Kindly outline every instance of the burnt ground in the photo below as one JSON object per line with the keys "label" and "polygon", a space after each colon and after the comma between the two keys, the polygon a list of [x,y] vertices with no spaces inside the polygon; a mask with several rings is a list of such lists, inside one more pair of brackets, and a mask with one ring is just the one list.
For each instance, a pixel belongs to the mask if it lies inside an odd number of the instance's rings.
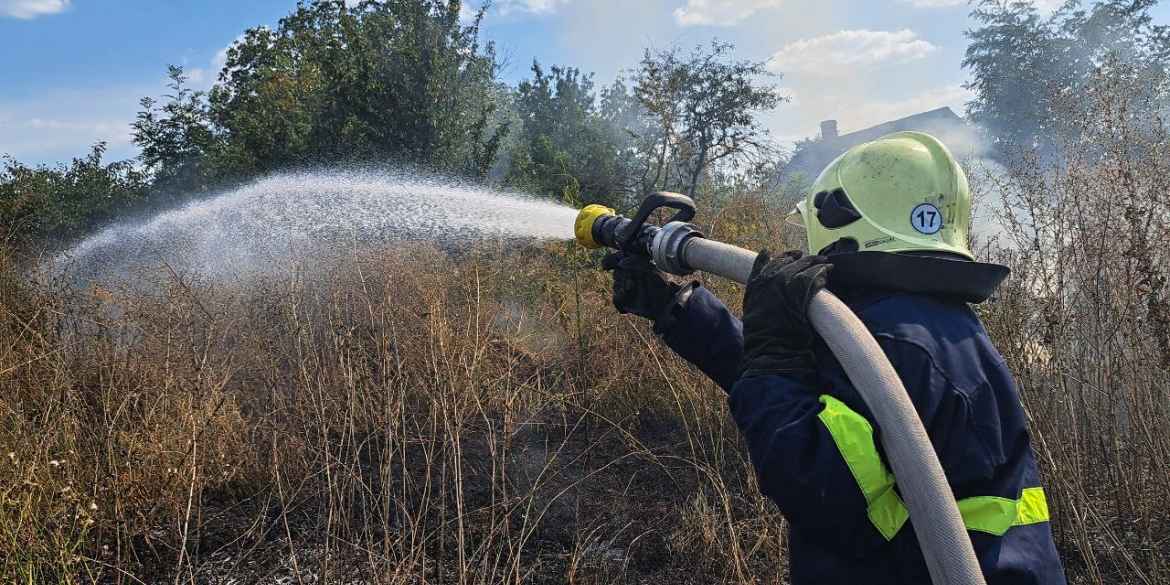
{"label": "burnt ground", "polygon": [[[366,492],[340,503],[310,489],[281,503],[270,488],[250,495],[209,494],[197,510],[184,548],[174,529],[156,528],[135,539],[135,559],[103,573],[101,583],[172,583],[227,584],[516,582],[535,583],[694,583],[737,582],[736,576],[758,575],[757,582],[784,582],[786,570],[774,551],[758,550],[741,564],[741,572],[733,571],[719,533],[721,508],[700,505],[711,497],[711,455],[693,452],[682,430],[648,418],[623,429],[612,424],[565,426],[563,419],[530,425],[515,435],[509,454],[508,500],[491,480],[493,459],[484,433],[469,433],[460,445],[465,464],[462,506],[466,520],[462,562],[453,522],[458,513],[454,498],[423,490],[427,475],[426,450],[443,447],[435,436],[410,448],[405,464],[384,465],[377,454],[384,451],[375,439],[362,450],[360,478],[340,491]],[[720,478],[733,497],[733,515],[759,514],[746,508],[756,504],[738,458]],[[383,501],[386,489],[393,489],[395,504],[390,510],[370,510],[370,502]],[[423,519],[411,530],[407,528],[411,516]],[[491,530],[505,522],[511,528]]]}

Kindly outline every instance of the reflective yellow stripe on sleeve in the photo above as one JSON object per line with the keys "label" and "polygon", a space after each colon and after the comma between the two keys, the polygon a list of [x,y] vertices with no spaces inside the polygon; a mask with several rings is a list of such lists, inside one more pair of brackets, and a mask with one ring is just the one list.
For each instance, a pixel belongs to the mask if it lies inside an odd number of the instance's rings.
{"label": "reflective yellow stripe on sleeve", "polygon": [[[863,494],[867,503],[867,515],[877,530],[889,541],[893,538],[909,518],[907,508],[895,490],[895,479],[882,462],[873,439],[873,428],[866,419],[832,396],[822,395],[819,401],[825,405],[818,417],[825,425]],[[1025,488],[1019,500],[990,496],[971,497],[956,502],[967,529],[1002,536],[1010,527],[1049,521],[1049,512],[1042,487]]]}
{"label": "reflective yellow stripe on sleeve", "polygon": [[872,426],[866,419],[832,396],[822,395],[819,401],[825,405],[818,417],[827,428],[866,499],[868,518],[887,540],[891,540],[908,519],[908,512],[900,497],[894,490],[895,482],[894,476],[885,469],[874,443]]}
{"label": "reflective yellow stripe on sleeve", "polygon": [[1020,499],[1016,520],[1013,523],[1014,526],[1045,522],[1050,520],[1048,505],[1043,487],[1025,488]]}
{"label": "reflective yellow stripe on sleeve", "polygon": [[957,503],[967,529],[989,533],[1001,537],[1010,527],[1043,522],[1049,521],[1049,513],[1043,487],[1025,488],[1019,500],[987,496],[966,498],[958,501]]}

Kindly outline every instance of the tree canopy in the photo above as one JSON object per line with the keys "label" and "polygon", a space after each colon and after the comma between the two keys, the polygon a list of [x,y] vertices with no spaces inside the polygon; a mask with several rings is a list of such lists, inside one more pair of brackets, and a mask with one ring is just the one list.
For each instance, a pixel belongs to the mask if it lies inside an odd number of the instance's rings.
{"label": "tree canopy", "polygon": [[226,64],[216,85],[207,96],[184,88],[181,68],[171,68],[172,92],[161,106],[147,99],[135,127],[135,141],[143,150],[143,160],[161,181],[185,182],[201,177],[240,178],[298,165],[377,160],[417,163],[459,174],[484,176],[495,162],[507,126],[497,119],[504,89],[496,80],[499,66],[492,45],[479,43],[479,16],[466,26],[460,22],[460,3],[440,0],[366,0],[357,4],[336,0],[316,0],[301,4],[275,28],[251,28],[228,51]]}
{"label": "tree canopy", "polygon": [[129,161],[103,162],[106,144],[98,142],[87,156],[54,167],[30,167],[6,157],[0,165],[0,244],[31,238],[54,238],[65,239],[77,236],[139,202],[147,190],[149,184],[146,176]]}
{"label": "tree canopy", "polygon": [[533,77],[520,82],[516,90],[515,109],[520,122],[519,135],[511,150],[506,179],[511,184],[550,196],[560,195],[575,202],[585,200],[613,204],[624,186],[617,160],[620,144],[598,109],[591,75],[582,75],[576,68],[553,66],[547,74],[537,61],[532,66]]}
{"label": "tree canopy", "polygon": [[976,94],[968,105],[969,118],[983,126],[1000,150],[1029,149],[1048,150],[1061,137],[1058,116],[1066,115],[1053,106],[1061,97],[1081,93],[1095,69],[1121,63],[1144,70],[1152,77],[1163,77],[1170,69],[1170,27],[1154,24],[1149,11],[1158,0],[1100,0],[1085,8],[1080,0],[1068,0],[1048,18],[1042,17],[1033,3],[1019,0],[978,0],[972,14],[979,27],[966,33],[969,41],[963,65],[971,71],[972,80],[965,86]]}
{"label": "tree canopy", "polygon": [[759,82],[769,75],[762,63],[731,59],[732,44],[716,43],[687,52],[677,45],[663,50],[646,50],[638,68],[594,94],[592,77],[572,68],[554,66],[547,74],[538,62],[532,65],[533,79],[522,81],[516,89],[514,105],[519,122],[519,137],[510,153],[508,181],[550,196],[568,196],[579,201],[602,202],[619,208],[657,190],[676,190],[695,196],[704,182],[715,183],[717,176],[733,176],[758,158],[776,155],[767,132],[758,121],[757,114],[772,109],[785,100],[770,86]]}
{"label": "tree canopy", "polygon": [[[688,51],[677,46],[645,51],[642,61],[607,87],[596,89],[592,76],[570,66],[533,63],[530,76],[511,88],[499,80],[501,65],[492,42],[480,41],[480,27],[488,6],[470,16],[459,0],[304,0],[274,28],[260,26],[248,30],[230,47],[217,83],[206,91],[194,89],[182,67],[168,66],[169,82],[163,96],[143,98],[132,126],[132,142],[142,150],[137,161],[102,163],[103,145],[70,166],[29,168],[10,160],[0,181],[5,233],[72,234],[101,226],[115,210],[134,204],[168,205],[283,169],[342,164],[411,166],[482,180],[497,180],[538,195],[578,203],[599,202],[624,209],[654,190],[676,190],[695,196],[733,183],[754,159],[772,154],[769,137],[756,116],[784,101],[763,79],[770,75],[760,63],[732,58],[733,46],[717,42]],[[94,195],[82,205],[66,203],[83,191]],[[84,190],[68,187],[85,181]]]}
{"label": "tree canopy", "polygon": [[717,164],[770,151],[766,132],[755,115],[773,109],[785,99],[771,85],[758,85],[758,79],[770,75],[763,63],[731,59],[734,46],[714,41],[709,49],[698,47],[686,54],[678,45],[659,51],[647,49],[633,79],[633,94],[655,124],[654,133],[647,137],[655,145],[646,165],[653,168],[651,184],[662,182],[693,196],[704,175]]}

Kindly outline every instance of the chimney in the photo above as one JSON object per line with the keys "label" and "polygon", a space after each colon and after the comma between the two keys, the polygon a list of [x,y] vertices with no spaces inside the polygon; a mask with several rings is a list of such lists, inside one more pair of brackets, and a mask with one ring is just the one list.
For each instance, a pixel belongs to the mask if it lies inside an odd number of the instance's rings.
{"label": "chimney", "polygon": [[821,131],[821,142],[830,142],[835,141],[838,137],[837,120],[827,120],[820,123]]}

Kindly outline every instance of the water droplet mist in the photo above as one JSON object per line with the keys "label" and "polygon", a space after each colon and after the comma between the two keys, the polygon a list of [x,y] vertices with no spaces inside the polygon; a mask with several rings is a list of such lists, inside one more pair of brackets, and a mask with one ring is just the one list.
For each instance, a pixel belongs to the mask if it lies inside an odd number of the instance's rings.
{"label": "water droplet mist", "polygon": [[295,261],[306,254],[343,246],[351,248],[369,241],[432,240],[442,245],[489,240],[571,240],[576,210],[568,206],[455,181],[392,171],[330,171],[326,172],[298,172],[272,176],[209,199],[197,201],[139,223],[110,227],[61,254],[55,262],[82,280],[97,280],[130,274],[134,269],[165,264],[175,271],[213,277],[262,271],[286,261]]}

